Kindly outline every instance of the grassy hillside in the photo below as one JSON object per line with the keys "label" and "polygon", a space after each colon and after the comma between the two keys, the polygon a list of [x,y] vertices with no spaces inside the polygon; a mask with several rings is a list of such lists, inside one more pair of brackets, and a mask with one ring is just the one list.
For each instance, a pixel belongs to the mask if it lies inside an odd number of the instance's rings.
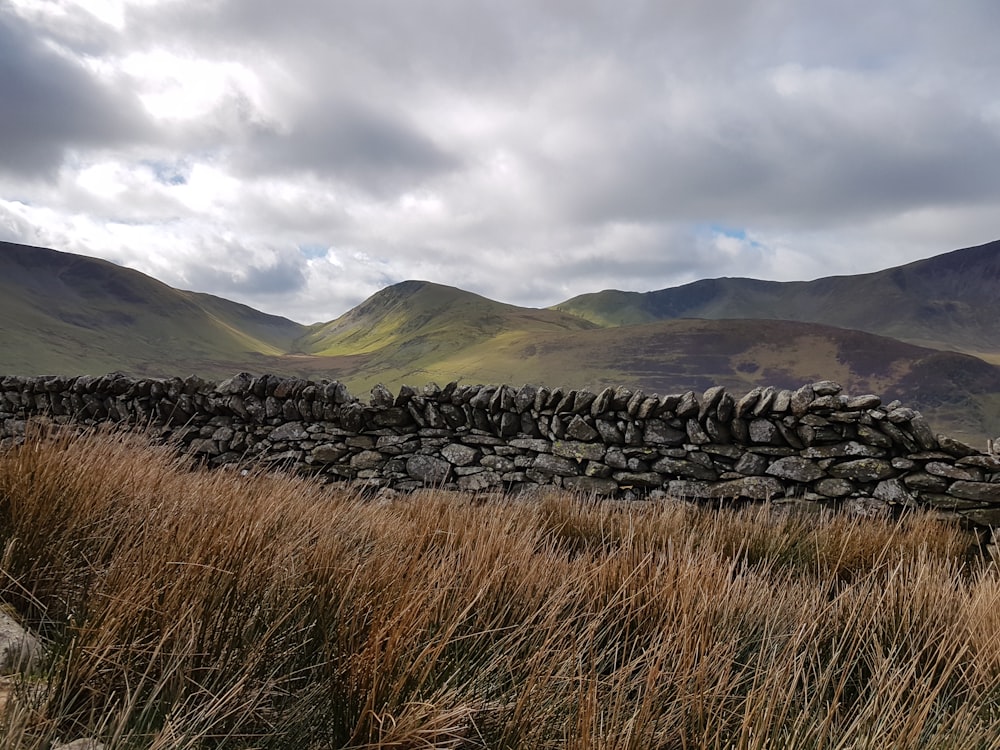
{"label": "grassy hillside", "polygon": [[100,260],[39,248],[0,242],[0,370],[25,374],[61,372],[106,372],[117,369],[139,372],[162,372],[167,365],[173,373],[179,367],[204,368],[206,362],[254,363],[284,353],[292,340],[305,329],[299,324],[212,296],[178,291],[145,275]]}
{"label": "grassy hillside", "polygon": [[0,546],[5,550],[1,600],[50,643],[49,657],[35,676],[6,681],[8,697],[0,725],[0,748],[46,748],[75,737],[99,737],[110,748],[200,749],[551,748],[739,748],[749,750],[881,747],[968,750],[993,747],[1000,730],[1000,578],[974,557],[972,536],[923,514],[894,520],[808,515],[767,505],[741,510],[700,509],[680,502],[601,504],[556,493],[533,499],[466,497],[430,492],[375,503],[298,477],[193,471],[168,451],[147,447],[140,438],[42,439],[0,454]]}
{"label": "grassy hillside", "polygon": [[866,331],[930,347],[965,352],[1000,360],[1000,264],[1000,240],[875,273],[858,275],[829,277],[807,282],[771,282],[739,278],[706,279],[675,288],[643,293],[612,290],[579,296],[554,307],[561,310],[603,326],[618,326],[675,318],[737,319],[777,319],[819,323]]}

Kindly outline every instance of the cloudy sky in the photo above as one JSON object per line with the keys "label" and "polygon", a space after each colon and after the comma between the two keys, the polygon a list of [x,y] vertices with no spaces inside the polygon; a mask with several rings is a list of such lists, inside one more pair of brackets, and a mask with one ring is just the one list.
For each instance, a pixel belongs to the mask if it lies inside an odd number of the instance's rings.
{"label": "cloudy sky", "polygon": [[144,271],[176,287],[211,292],[304,322],[332,319],[383,286],[413,277],[454,285],[511,303],[543,307],[582,292],[613,288],[649,291],[717,275],[787,280],[875,270],[1000,238],[1000,44],[1000,4],[993,0],[837,0],[55,0],[2,0],[0,8],[0,238],[96,256]]}

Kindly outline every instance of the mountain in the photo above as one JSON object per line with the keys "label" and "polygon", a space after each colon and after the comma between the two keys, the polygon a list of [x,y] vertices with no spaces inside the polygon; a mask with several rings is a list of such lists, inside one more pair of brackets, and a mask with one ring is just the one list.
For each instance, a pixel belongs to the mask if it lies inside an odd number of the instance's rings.
{"label": "mountain", "polygon": [[[385,288],[334,321],[307,327],[214,296],[176,290],[137,272],[96,259],[0,242],[0,374],[97,373],[120,370],[136,374],[223,377],[241,370],[343,380],[359,396],[379,381],[391,387],[437,381],[530,383],[595,389],[618,384],[664,394],[720,384],[739,394],[757,385],[792,387],[820,379],[838,380],[851,394],[873,392],[923,410],[938,429],[975,442],[994,436],[1000,423],[1000,368],[967,353],[943,350],[947,335],[999,353],[995,334],[987,325],[995,305],[997,243],[878,273],[790,284],[721,278],[645,295],[621,292],[591,295],[552,309],[522,308],[426,281],[407,281]],[[779,319],[786,306],[802,317],[831,317],[833,324]],[[865,327],[898,328],[910,341],[855,329]],[[721,318],[735,311],[758,318]]]}
{"label": "mountain", "polygon": [[113,370],[153,373],[182,368],[213,372],[232,372],[232,363],[259,364],[274,356],[283,355],[306,328],[300,324],[213,296],[176,290],[143,274],[100,260],[52,250],[0,242],[0,365],[4,371],[22,374],[65,372],[103,373]]}
{"label": "mountain", "polygon": [[774,282],[740,278],[721,278],[698,281],[678,287],[643,293],[612,290],[578,296],[554,307],[603,326],[622,326],[658,320],[685,318],[720,319],[771,319],[818,323],[870,332],[933,348],[962,351],[1000,363],[1000,245],[1000,240],[873,273],[823,278],[807,282]]}

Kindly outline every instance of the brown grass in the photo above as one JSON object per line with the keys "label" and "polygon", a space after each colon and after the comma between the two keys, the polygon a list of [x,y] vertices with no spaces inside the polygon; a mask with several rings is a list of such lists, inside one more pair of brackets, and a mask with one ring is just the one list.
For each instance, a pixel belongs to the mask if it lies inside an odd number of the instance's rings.
{"label": "brown grass", "polygon": [[166,449],[151,447],[136,436],[37,439],[0,455],[0,596],[49,641],[50,653],[44,673],[22,679],[3,715],[0,748],[49,747],[55,740],[97,735],[112,748],[813,748],[994,748],[1000,733],[1000,588],[997,573],[969,556],[971,538],[955,527],[918,514],[898,522],[795,515],[766,506],[738,511],[701,509],[678,503],[599,503],[554,493],[535,501],[429,492],[376,503],[295,477],[193,470]]}

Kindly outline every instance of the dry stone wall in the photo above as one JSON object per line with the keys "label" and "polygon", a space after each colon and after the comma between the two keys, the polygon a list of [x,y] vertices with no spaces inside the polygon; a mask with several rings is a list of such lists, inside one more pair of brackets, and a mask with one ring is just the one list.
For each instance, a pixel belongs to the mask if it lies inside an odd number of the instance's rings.
{"label": "dry stone wall", "polygon": [[407,490],[427,486],[476,491],[552,486],[599,495],[651,495],[713,501],[763,500],[847,505],[864,513],[921,505],[959,515],[979,526],[1000,525],[1000,458],[934,432],[918,412],[874,395],[847,396],[837,384],[826,380],[789,391],[758,387],[738,397],[717,386],[699,394],[649,395],[622,387],[595,392],[531,386],[428,385],[418,390],[404,385],[397,394],[377,385],[364,403],[350,394],[343,383],[240,374],[218,383],[197,378],[137,379],[121,375],[0,379],[0,439],[8,444],[23,439],[27,420],[40,416],[56,422],[88,425],[111,422],[148,428],[212,465],[259,461],[363,485]]}

